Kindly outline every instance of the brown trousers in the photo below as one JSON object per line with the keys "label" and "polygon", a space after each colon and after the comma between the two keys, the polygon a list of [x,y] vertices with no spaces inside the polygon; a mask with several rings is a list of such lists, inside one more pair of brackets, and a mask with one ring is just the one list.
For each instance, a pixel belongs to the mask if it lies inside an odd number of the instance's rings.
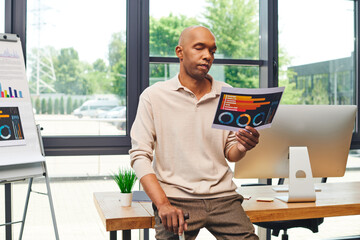
{"label": "brown trousers", "polygon": [[[183,210],[184,213],[189,213],[190,218],[187,221],[188,225],[188,229],[185,233],[186,240],[192,240],[196,238],[201,228],[205,228],[218,239],[225,240],[240,240],[244,239],[259,240],[258,236],[254,232],[254,228],[248,217],[244,211],[241,204],[243,200],[242,195],[234,195],[220,198],[205,199],[169,198],[169,200],[173,206]],[[178,240],[179,236],[168,231],[164,227],[160,222],[157,210],[155,209],[154,213],[156,222],[155,226],[156,234],[156,239],[161,240]]]}

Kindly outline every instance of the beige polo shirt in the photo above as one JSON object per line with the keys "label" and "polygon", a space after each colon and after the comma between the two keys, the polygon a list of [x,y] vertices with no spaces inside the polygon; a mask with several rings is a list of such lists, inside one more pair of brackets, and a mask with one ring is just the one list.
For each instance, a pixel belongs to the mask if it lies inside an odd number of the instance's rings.
{"label": "beige polo shirt", "polygon": [[222,86],[230,87],[228,84],[212,80],[212,90],[198,101],[192,92],[181,84],[177,76],[165,82],[159,82],[145,89],[140,98],[137,114],[131,130],[132,147],[130,153],[131,164],[139,179],[148,174],[154,173],[163,189],[168,197],[191,198],[209,198],[225,196],[236,194],[236,185],[232,182],[233,174],[226,159],[229,150],[236,142],[235,136],[233,132],[211,128],[215,114]]}

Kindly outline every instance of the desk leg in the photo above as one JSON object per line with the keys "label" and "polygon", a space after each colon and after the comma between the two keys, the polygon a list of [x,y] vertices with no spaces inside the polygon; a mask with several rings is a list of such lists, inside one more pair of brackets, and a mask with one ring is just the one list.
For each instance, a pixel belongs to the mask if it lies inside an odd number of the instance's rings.
{"label": "desk leg", "polygon": [[149,229],[144,229],[144,240],[149,240]]}
{"label": "desk leg", "polygon": [[131,230],[122,230],[122,239],[125,240],[131,240]]}
{"label": "desk leg", "polygon": [[110,240],[117,240],[117,231],[110,231]]}

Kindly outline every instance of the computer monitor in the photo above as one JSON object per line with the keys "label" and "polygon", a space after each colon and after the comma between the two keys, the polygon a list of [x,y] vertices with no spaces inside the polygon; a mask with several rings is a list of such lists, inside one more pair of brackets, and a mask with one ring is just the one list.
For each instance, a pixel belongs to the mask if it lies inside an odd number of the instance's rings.
{"label": "computer monitor", "polygon": [[[280,105],[270,128],[259,130],[260,134],[260,139],[259,143],[255,148],[248,152],[244,158],[235,164],[234,175],[235,178],[289,178],[289,188],[295,187],[306,195],[306,189],[301,189],[305,186],[313,185],[312,177],[340,177],[344,175],[353,132],[357,107],[353,105]],[[286,201],[314,201],[315,191],[311,190],[310,197],[295,197],[298,199],[289,199]],[[293,190],[289,189],[289,196]]]}

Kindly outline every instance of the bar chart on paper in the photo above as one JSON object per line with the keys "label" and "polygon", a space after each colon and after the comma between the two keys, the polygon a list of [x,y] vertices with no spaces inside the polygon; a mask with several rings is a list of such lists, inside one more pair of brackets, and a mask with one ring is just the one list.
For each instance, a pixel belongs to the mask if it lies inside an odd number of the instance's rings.
{"label": "bar chart on paper", "polygon": [[0,83],[0,98],[23,98],[22,91],[19,90],[12,87],[9,87],[5,89],[5,87],[3,90],[3,86],[1,82]]}

